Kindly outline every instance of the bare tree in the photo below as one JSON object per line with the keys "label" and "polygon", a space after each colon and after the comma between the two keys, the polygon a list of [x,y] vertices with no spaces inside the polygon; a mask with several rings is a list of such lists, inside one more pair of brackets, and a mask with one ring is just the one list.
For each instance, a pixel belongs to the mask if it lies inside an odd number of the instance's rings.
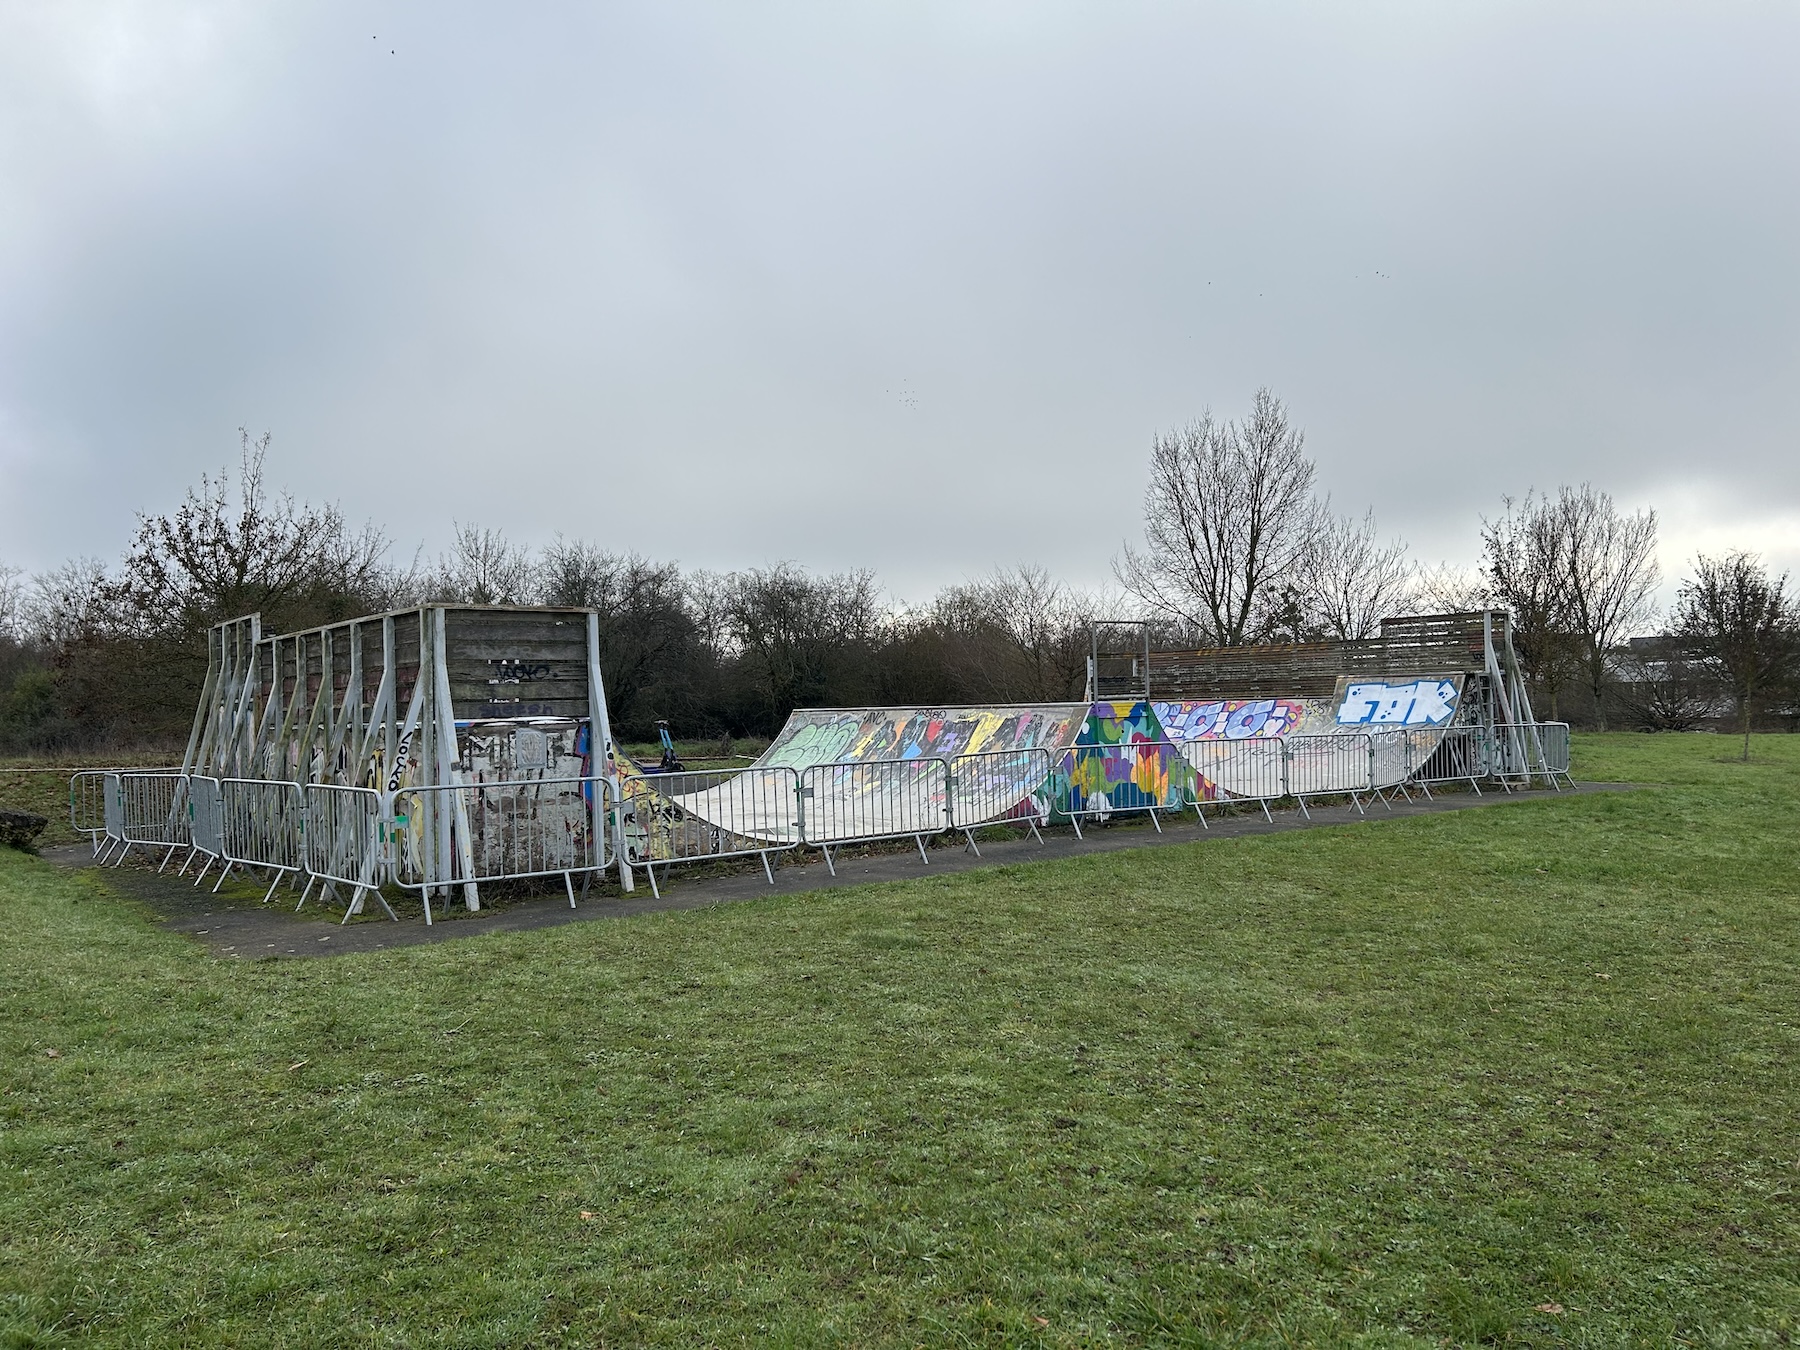
{"label": "bare tree", "polygon": [[95,558],[74,558],[49,571],[35,575],[23,605],[23,618],[28,636],[58,650],[82,638],[111,636],[117,628],[109,595],[112,588],[105,565]]}
{"label": "bare tree", "polygon": [[932,607],[931,619],[942,632],[955,638],[949,655],[967,681],[985,697],[1008,700],[1053,701],[1072,697],[1081,689],[1085,666],[1086,626],[1093,612],[1091,600],[1062,585],[1041,565],[1025,564],[997,570],[989,577],[942,591]]}
{"label": "bare tree", "polygon": [[1441,562],[1435,566],[1418,568],[1413,577],[1413,589],[1419,603],[1445,613],[1465,613],[1485,609],[1493,602],[1486,577],[1481,570],[1458,567],[1447,562]]}
{"label": "bare tree", "polygon": [[271,437],[266,433],[254,442],[240,427],[241,461],[235,492],[228,472],[203,477],[171,515],[140,516],[138,531],[111,589],[116,622],[134,636],[182,638],[220,620],[254,612],[285,623],[330,621],[361,611],[392,584],[384,563],[388,542],[373,524],[353,533],[338,507],[298,504],[288,494],[270,495],[263,478]]}
{"label": "bare tree", "polygon": [[636,554],[613,554],[580,540],[565,540],[560,534],[543,552],[532,589],[537,600],[544,604],[589,608],[599,611],[599,655],[616,726],[629,735],[653,738],[655,720],[681,716],[689,699],[688,674],[697,626],[689,612],[679,567],[673,563],[653,563]]}
{"label": "bare tree", "polygon": [[883,620],[872,571],[857,571],[814,578],[790,562],[727,576],[723,589],[723,621],[728,640],[757,690],[772,726],[794,708],[814,702],[828,690],[855,695]]}
{"label": "bare tree", "polygon": [[1299,569],[1304,603],[1312,612],[1313,622],[1325,636],[1344,641],[1366,639],[1379,633],[1381,620],[1409,606],[1414,595],[1412,567],[1407,563],[1405,542],[1380,543],[1372,508],[1360,522],[1349,516],[1337,517],[1327,510]]}
{"label": "bare tree", "polygon": [[432,600],[482,605],[507,605],[529,603],[534,579],[532,561],[528,551],[509,542],[500,530],[456,522],[452,550],[440,557],[430,587]]}
{"label": "bare tree", "polygon": [[22,569],[0,564],[0,639],[23,640],[25,628],[25,588]]}
{"label": "bare tree", "polygon": [[1277,617],[1281,589],[1293,583],[1318,527],[1319,513],[1312,496],[1316,468],[1303,452],[1304,438],[1272,391],[1258,390],[1250,418],[1243,423],[1216,423],[1210,412],[1185,428],[1158,436],[1152,446],[1149,485],[1144,498],[1145,547],[1142,553],[1127,546],[1116,570],[1121,584],[1146,604],[1200,630],[1214,644],[1229,646],[1257,640]]}
{"label": "bare tree", "polygon": [[1606,730],[1604,696],[1609,680],[1609,654],[1648,620],[1654,611],[1653,594],[1660,575],[1655,556],[1658,519],[1652,509],[1624,517],[1608,495],[1585,483],[1579,489],[1561,488],[1555,509],[1566,577],[1564,604],[1567,626],[1593,696],[1599,729]]}
{"label": "bare tree", "polygon": [[1526,669],[1549,696],[1551,718],[1559,717],[1559,691],[1571,676],[1572,650],[1567,590],[1568,548],[1564,517],[1550,500],[1529,491],[1522,502],[1504,498],[1505,512],[1497,521],[1482,520],[1483,572],[1492,600],[1511,613],[1515,641]]}
{"label": "bare tree", "polygon": [[1800,641],[1800,604],[1788,590],[1788,575],[1772,579],[1756,554],[1736,550],[1719,559],[1696,556],[1693,576],[1683,582],[1678,597],[1676,631],[1691,652],[1716,670],[1729,686],[1741,720],[1744,760],[1749,758],[1751,720],[1757,700],[1792,676]]}
{"label": "bare tree", "polygon": [[1636,643],[1619,655],[1617,662],[1620,677],[1615,688],[1616,699],[1637,726],[1648,731],[1688,731],[1714,713],[1717,683],[1700,664],[1692,661],[1678,640],[1661,638],[1641,649]]}

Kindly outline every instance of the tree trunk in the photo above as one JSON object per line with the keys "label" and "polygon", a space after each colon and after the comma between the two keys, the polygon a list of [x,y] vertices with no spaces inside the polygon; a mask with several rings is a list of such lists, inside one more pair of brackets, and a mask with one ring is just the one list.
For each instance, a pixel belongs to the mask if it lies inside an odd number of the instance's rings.
{"label": "tree trunk", "polygon": [[1742,756],[1743,762],[1748,762],[1750,754],[1751,718],[1751,704],[1749,698],[1745,698],[1743,705],[1743,732],[1744,738]]}

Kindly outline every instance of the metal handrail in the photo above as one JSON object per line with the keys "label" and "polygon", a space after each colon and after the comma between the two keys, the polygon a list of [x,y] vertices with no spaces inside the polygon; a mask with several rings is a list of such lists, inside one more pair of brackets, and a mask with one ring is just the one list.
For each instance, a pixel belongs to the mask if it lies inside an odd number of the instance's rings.
{"label": "metal handrail", "polygon": [[911,759],[867,761],[813,765],[801,772],[799,780],[799,817],[802,842],[820,849],[832,875],[836,875],[832,848],[896,838],[913,837],[923,861],[929,863],[923,838],[949,830],[948,792],[949,768],[944,758],[920,757]]}
{"label": "metal handrail", "polygon": [[677,864],[752,856],[760,856],[769,884],[773,884],[771,857],[801,845],[799,771],[788,767],[751,767],[742,769],[698,770],[644,775],[627,780],[623,814],[628,864],[644,867],[655,895],[661,896],[655,866],[662,865],[665,881],[669,868]]}

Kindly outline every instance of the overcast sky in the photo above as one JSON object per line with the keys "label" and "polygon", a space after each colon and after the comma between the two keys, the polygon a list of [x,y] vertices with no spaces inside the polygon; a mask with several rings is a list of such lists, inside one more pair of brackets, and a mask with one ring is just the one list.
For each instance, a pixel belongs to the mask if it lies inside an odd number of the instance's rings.
{"label": "overcast sky", "polygon": [[238,425],[273,432],[272,480],[383,524],[405,554],[444,547],[455,519],[496,525],[523,543],[563,533],[715,569],[792,559],[818,569],[870,566],[901,597],[1026,559],[1094,584],[1137,524],[1151,436],[1202,411],[1239,416],[1263,383],[1287,401],[1338,505],[1375,511],[1424,560],[1474,561],[1477,523],[1508,494],[1586,480],[1663,517],[1663,566],[1677,574],[1696,548],[1750,547],[1800,571],[1800,13],[1794,4],[1050,4],[112,5],[0,0],[0,562],[38,570],[77,553],[116,559],[140,510],[167,510],[200,472],[236,461]]}

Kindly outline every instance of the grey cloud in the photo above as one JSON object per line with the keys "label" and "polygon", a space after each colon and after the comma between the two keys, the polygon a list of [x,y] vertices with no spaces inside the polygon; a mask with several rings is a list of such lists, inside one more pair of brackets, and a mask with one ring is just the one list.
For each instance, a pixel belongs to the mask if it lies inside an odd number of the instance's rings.
{"label": "grey cloud", "polygon": [[1670,550],[1732,532],[1800,565],[1800,288],[1794,12],[1760,5],[1622,12],[1614,7],[951,6],[669,6],[48,9],[0,24],[0,364],[0,558],[40,568],[73,553],[117,554],[137,508],[166,506],[197,473],[231,458],[238,423],[274,430],[278,479],[437,549],[457,516],[540,541],[558,530],[713,568],[790,558],[827,568],[869,565],[907,595],[1019,558],[1095,582],[1136,519],[1149,436],[1207,406],[1234,415],[1265,382],[1290,401],[1340,505],[1367,505],[1426,558],[1470,556],[1477,518],[1507,492],[1586,479],[1671,517]]}

